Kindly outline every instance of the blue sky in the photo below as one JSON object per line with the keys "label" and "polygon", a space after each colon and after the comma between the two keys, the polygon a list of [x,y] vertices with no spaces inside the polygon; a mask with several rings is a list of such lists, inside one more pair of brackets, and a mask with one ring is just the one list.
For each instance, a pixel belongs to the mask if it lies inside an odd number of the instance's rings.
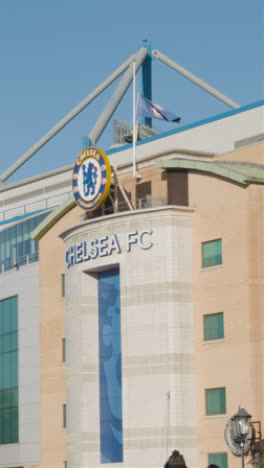
{"label": "blue sky", "polygon": [[[264,0],[139,0],[129,2],[124,0],[0,0],[0,174],[5,170],[125,61],[147,38],[153,46],[240,104],[245,105],[264,98],[264,69],[263,65],[264,33]],[[153,60],[153,101],[181,117],[183,125],[227,111],[228,107],[203,91],[157,60]],[[117,82],[111,86],[17,172],[8,183],[74,162],[82,148],[82,137],[89,133],[115,88]],[[132,88],[131,86],[113,117],[132,119]],[[113,125],[112,120],[96,145],[106,150],[113,144]],[[174,129],[177,124],[153,121],[153,126],[163,131]],[[137,87],[140,91],[141,76],[137,74]]]}

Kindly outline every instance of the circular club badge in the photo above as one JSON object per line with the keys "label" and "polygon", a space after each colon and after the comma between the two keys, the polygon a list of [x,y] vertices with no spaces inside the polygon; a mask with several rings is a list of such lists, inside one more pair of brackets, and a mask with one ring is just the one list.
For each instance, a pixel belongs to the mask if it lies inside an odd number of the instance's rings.
{"label": "circular club badge", "polygon": [[74,166],[72,178],[72,190],[76,201],[81,208],[87,211],[91,211],[97,209],[106,199],[109,192],[111,181],[111,171],[109,162],[107,156],[101,149],[94,147],[88,147],[79,155]]}

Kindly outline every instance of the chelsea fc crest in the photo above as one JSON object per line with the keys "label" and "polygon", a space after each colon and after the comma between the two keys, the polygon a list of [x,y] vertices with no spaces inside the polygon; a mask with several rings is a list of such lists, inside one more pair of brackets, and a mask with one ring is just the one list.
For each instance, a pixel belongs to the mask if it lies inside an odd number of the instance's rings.
{"label": "chelsea fc crest", "polygon": [[83,209],[87,211],[91,211],[97,209],[106,199],[109,192],[111,180],[111,171],[109,162],[107,156],[101,149],[94,147],[88,147],[79,155],[74,166],[72,178],[72,188],[73,194],[78,205]]}

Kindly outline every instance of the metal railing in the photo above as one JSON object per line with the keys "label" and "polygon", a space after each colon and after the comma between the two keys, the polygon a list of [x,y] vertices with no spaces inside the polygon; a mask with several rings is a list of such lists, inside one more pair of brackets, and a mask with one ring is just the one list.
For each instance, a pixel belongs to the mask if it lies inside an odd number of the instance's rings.
{"label": "metal railing", "polygon": [[7,209],[2,211],[0,209],[0,223],[3,222],[12,221],[12,219],[19,218],[28,215],[34,214],[39,211],[43,211],[54,208],[60,204],[64,200],[70,197],[73,191],[68,191],[61,194],[51,196],[44,199],[35,201],[12,208]]}
{"label": "metal railing", "polygon": [[0,260],[0,273],[2,273],[15,269],[17,270],[22,266],[36,262],[39,260],[39,252],[35,252],[33,253],[25,254],[25,255],[18,257],[10,258],[12,257],[5,258],[4,260]]}
{"label": "metal railing", "polygon": [[[95,211],[85,213],[81,216],[81,220],[84,221],[91,219],[109,215],[116,213],[127,212],[125,211],[131,212],[128,206],[126,201],[122,200],[121,202],[119,199],[117,203],[106,203],[99,209]],[[160,197],[156,197],[151,195],[147,195],[146,197],[140,198],[134,199],[136,200],[131,199],[130,201],[135,210],[139,210],[157,207],[162,206],[167,206],[168,202],[167,198]]]}

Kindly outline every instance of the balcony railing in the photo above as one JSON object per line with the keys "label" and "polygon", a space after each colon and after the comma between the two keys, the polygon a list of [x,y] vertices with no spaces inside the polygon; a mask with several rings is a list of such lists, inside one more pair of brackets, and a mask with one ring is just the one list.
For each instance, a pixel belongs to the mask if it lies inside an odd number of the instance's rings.
{"label": "balcony railing", "polygon": [[[122,200],[118,200],[110,202],[109,201],[104,204],[98,210],[90,212],[85,213],[81,216],[81,220],[84,221],[90,219],[96,218],[122,212],[130,211],[129,207],[126,201]],[[160,197],[156,197],[151,195],[146,195],[148,196],[142,198],[138,198],[134,200],[129,200],[134,210],[139,210],[157,207],[162,206],[166,206],[168,203],[167,198]]]}
{"label": "balcony railing", "polygon": [[5,260],[0,260],[0,273],[2,273],[15,269],[17,270],[22,266],[33,263],[38,261],[39,257],[39,253],[37,252],[33,252],[35,253],[30,253],[22,256],[13,258],[9,257],[4,259]]}
{"label": "balcony railing", "polygon": [[10,222],[17,218],[21,218],[32,215],[35,213],[47,210],[53,209],[65,200],[71,196],[72,191],[68,191],[61,194],[51,196],[41,200],[39,200],[22,205],[17,206],[13,208],[5,209],[4,208],[0,209],[0,224],[5,223]]}

